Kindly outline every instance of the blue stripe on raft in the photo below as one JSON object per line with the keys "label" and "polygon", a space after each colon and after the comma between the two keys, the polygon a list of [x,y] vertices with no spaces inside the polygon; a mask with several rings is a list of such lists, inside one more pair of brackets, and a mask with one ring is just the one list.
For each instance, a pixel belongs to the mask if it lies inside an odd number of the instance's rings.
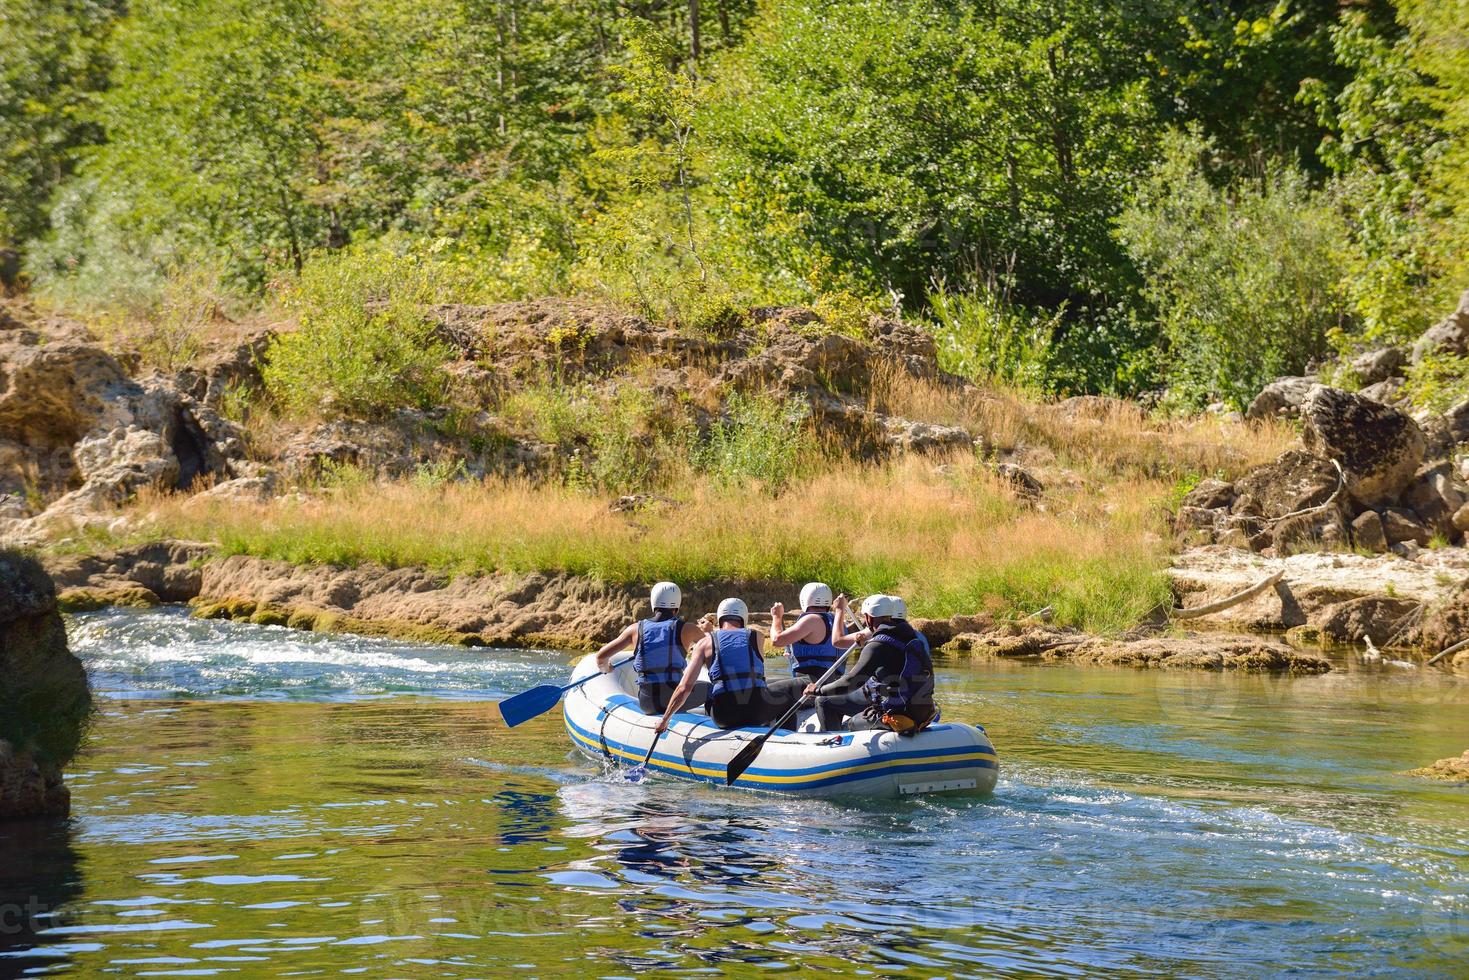
{"label": "blue stripe on raft", "polygon": [[[889,752],[863,758],[855,758],[803,769],[776,769],[752,767],[746,771],[749,776],[775,776],[793,778],[852,768],[882,761],[909,759],[915,760],[907,765],[886,767],[868,772],[861,772],[784,784],[763,784],[767,789],[808,789],[896,774],[970,768],[998,769],[997,762],[991,759],[968,759],[958,762],[941,761],[943,756],[980,753],[993,753],[993,749],[978,744],[925,751]],[[691,772],[684,756],[655,753],[650,761],[650,766],[660,760],[671,765],[654,767],[682,777],[712,782],[723,782],[720,777]],[[564,712],[565,724],[582,743],[591,747],[599,746],[602,740],[578,725]],[[605,744],[636,758],[647,749],[606,738]],[[698,764],[705,767],[713,767],[721,764],[712,760]]]}
{"label": "blue stripe on raft", "polygon": [[[792,783],[746,782],[741,788],[797,792],[823,788],[848,783],[884,779],[890,776],[951,771],[961,771],[973,768],[997,769],[997,764],[991,760],[968,760],[961,762],[920,765],[890,766],[875,770]],[[650,768],[681,778],[715,784],[722,784],[726,781],[721,774],[709,774],[691,771],[680,757],[678,766],[673,767],[650,763]],[[613,743],[630,758],[637,758],[641,752],[619,743]],[[586,745],[586,749],[596,749],[591,745]]]}
{"label": "blue stripe on raft", "polygon": [[[918,759],[979,752],[995,753],[993,747],[980,744],[946,747],[928,750],[888,751],[862,758],[798,769],[761,769],[752,767],[747,771],[753,774],[776,775],[796,775],[813,774],[884,759]],[[565,714],[567,724],[593,741],[599,741],[599,737],[577,725]],[[621,748],[638,753],[646,751],[646,747],[639,747],[624,743],[613,743],[610,739],[608,744],[616,744]],[[724,731],[763,734],[765,729],[751,728],[722,730]],[[716,728],[701,715],[689,715],[689,719],[697,719],[704,725]],[[846,734],[841,746],[850,745],[853,735]],[[683,756],[663,756],[684,763]],[[810,747],[826,747],[812,743]]]}

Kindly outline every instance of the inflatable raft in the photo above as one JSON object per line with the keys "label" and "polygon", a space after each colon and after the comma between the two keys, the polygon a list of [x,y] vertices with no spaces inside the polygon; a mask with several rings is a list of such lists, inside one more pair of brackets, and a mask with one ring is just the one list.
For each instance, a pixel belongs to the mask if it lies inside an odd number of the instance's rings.
{"label": "inflatable raft", "polygon": [[[812,712],[806,712],[797,731],[777,733],[769,739],[753,765],[734,783],[736,787],[812,796],[856,795],[887,798],[926,793],[989,793],[999,776],[995,750],[982,728],[960,723],[940,723],[911,738],[891,732],[817,732]],[[593,679],[568,694],[563,704],[565,725],[575,745],[592,758],[638,766],[651,743],[658,718],[641,713],[636,699],[636,676],[629,664]],[[652,771],[691,780],[724,784],[727,764],[761,729],[720,730],[702,711],[676,713],[647,766]],[[578,680],[596,673],[595,657],[589,656],[579,663],[571,679]]]}

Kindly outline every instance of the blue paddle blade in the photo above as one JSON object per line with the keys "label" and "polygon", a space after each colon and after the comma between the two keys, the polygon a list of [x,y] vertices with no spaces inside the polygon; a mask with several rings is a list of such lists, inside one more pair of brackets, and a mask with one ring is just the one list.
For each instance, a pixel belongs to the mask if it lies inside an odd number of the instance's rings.
{"label": "blue paddle blade", "polygon": [[513,728],[554,708],[559,702],[563,694],[563,688],[555,685],[543,685],[502,700],[498,706],[502,718],[507,726]]}

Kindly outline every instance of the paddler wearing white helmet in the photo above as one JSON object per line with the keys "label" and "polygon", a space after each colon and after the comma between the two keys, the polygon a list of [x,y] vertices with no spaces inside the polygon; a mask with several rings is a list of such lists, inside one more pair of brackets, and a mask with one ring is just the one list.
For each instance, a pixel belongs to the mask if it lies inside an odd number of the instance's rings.
{"label": "paddler wearing white helmet", "polygon": [[783,649],[792,660],[792,674],[813,681],[820,679],[831,665],[843,658],[854,642],[850,639],[842,640],[840,617],[845,606],[845,597],[838,597],[844,606],[835,610],[832,589],[825,583],[809,582],[801,590],[799,598],[801,613],[790,627],[784,626],[785,606],[778,602],[771,608],[770,640],[772,648]]}
{"label": "paddler wearing white helmet", "polygon": [[926,644],[906,620],[906,606],[899,597],[879,594],[865,598],[859,611],[866,631],[870,631],[856,662],[846,674],[820,686],[810,684],[802,694],[816,697],[819,717],[825,731],[844,726],[850,730],[886,729],[913,735],[932,723],[937,711],[933,698],[934,681],[932,659]]}
{"label": "paddler wearing white helmet", "polygon": [[749,608],[742,599],[731,597],[722,601],[717,608],[715,628],[693,646],[680,682],[671,697],[655,730],[658,734],[666,730],[673,715],[684,706],[685,698],[693,692],[698,677],[707,664],[710,688],[705,707],[715,724],[726,729],[767,725],[781,716],[799,698],[806,683],[804,679],[767,680],[765,676],[761,632],[748,627]]}
{"label": "paddler wearing white helmet", "polygon": [[[678,615],[683,600],[679,585],[665,581],[654,584],[650,591],[651,616],[630,624],[616,637],[597,651],[597,666],[603,672],[609,672],[614,655],[630,648],[634,650],[634,668],[638,675],[640,708],[646,714],[658,714],[664,711],[685,674],[688,653],[705,635],[698,625],[686,621]],[[685,695],[689,708],[704,704],[709,687],[707,683],[697,682]]]}

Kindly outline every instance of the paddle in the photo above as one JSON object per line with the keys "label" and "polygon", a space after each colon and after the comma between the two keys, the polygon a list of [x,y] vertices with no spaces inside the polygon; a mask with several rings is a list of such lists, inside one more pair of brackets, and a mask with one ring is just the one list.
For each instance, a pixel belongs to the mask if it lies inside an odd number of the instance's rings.
{"label": "paddle", "polygon": [[625,779],[629,782],[640,783],[647,774],[647,766],[663,732],[655,732],[654,738],[641,763],[625,773]]}
{"label": "paddle", "polygon": [[[800,698],[765,732],[752,741],[733,758],[727,766],[726,777],[726,785],[731,785],[748,769],[758,756],[767,740],[778,730],[786,725],[805,702],[806,698]],[[828,682],[845,661],[846,653],[842,653],[815,684],[819,687]]]}
{"label": "paddle", "polygon": [[[596,677],[601,676],[600,671],[566,686],[542,685],[504,700],[498,704],[500,713],[507,727],[515,727],[554,708],[564,695],[572,691]],[[628,657],[612,665],[614,669],[631,662],[634,658]]]}

